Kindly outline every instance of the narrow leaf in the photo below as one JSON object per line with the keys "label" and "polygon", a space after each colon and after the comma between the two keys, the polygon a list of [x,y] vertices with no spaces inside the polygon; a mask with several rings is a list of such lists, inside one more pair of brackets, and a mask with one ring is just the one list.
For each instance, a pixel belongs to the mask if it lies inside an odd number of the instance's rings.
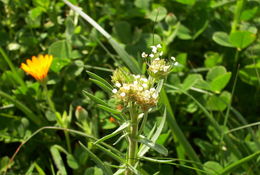
{"label": "narrow leaf", "polygon": [[113,114],[118,115],[123,114],[119,111],[106,106],[102,105],[101,106],[100,104],[96,106],[108,112]]}
{"label": "narrow leaf", "polygon": [[111,88],[109,89],[113,89],[113,87],[104,79],[96,74],[89,71],[86,71],[90,77],[92,77],[94,79],[98,80],[107,86]]}
{"label": "narrow leaf", "polygon": [[93,95],[85,90],[83,90],[83,94],[85,95],[94,101],[99,104],[101,104],[105,106],[108,106],[107,103],[104,102],[104,101],[97,97]]}
{"label": "narrow leaf", "polygon": [[89,155],[92,159],[97,165],[100,169],[101,168],[106,175],[111,175],[113,174],[110,168],[103,162],[91,151],[83,144],[80,142],[78,143],[87,151]]}
{"label": "narrow leaf", "polygon": [[108,86],[100,81],[95,79],[91,79],[90,77],[90,81],[91,81],[97,85],[101,88],[106,92],[110,94],[112,93],[112,89]]}
{"label": "narrow leaf", "polygon": [[96,144],[100,142],[102,142],[110,138],[115,136],[121,132],[130,125],[129,124],[127,121],[126,123],[124,123],[116,130],[112,133],[103,137],[95,142],[94,144]]}
{"label": "narrow leaf", "polygon": [[[165,108],[163,116],[159,126],[156,131],[153,135],[151,139],[152,142],[156,142],[156,141],[159,137],[161,133],[165,123],[166,119],[166,108]],[[145,146],[141,147],[138,153],[138,156],[142,156],[148,151],[150,147],[148,146],[147,146],[144,142]]]}
{"label": "narrow leaf", "polygon": [[139,137],[138,142],[145,144],[145,145],[161,154],[165,155],[166,157],[168,154],[168,150],[163,146],[151,141],[152,140],[149,140],[143,136],[139,136],[140,138]]}
{"label": "narrow leaf", "polygon": [[55,145],[51,147],[50,150],[52,156],[55,164],[61,175],[67,175],[66,169],[63,162],[62,158],[59,151],[55,146]]}

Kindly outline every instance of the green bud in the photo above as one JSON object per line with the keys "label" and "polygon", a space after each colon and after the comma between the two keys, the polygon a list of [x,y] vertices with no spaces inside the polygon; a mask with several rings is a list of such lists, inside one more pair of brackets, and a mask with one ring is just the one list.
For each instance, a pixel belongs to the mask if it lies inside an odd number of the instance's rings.
{"label": "green bud", "polygon": [[168,25],[171,26],[175,25],[177,22],[177,17],[172,13],[170,13],[166,16],[165,20]]}

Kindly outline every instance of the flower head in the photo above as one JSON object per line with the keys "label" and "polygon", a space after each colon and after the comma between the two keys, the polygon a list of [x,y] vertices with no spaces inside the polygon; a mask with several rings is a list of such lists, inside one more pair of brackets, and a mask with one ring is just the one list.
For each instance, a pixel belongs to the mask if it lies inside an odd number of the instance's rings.
{"label": "flower head", "polygon": [[126,104],[129,102],[133,102],[139,106],[140,106],[143,111],[145,111],[157,105],[158,99],[158,93],[153,86],[153,82],[150,80],[144,77],[145,76],[130,74],[130,73],[126,76],[128,76],[128,81],[124,80],[126,81],[121,82],[120,86],[117,86],[118,81],[113,84],[117,87],[111,91],[113,92],[115,98],[122,102]]}
{"label": "flower head", "polygon": [[29,59],[26,60],[26,64],[24,63],[21,64],[21,68],[27,73],[34,77],[35,79],[40,81],[44,79],[47,75],[49,69],[53,59],[53,56],[51,55],[47,55],[47,54],[45,55],[40,55],[38,56],[39,57],[33,56],[31,60]]}

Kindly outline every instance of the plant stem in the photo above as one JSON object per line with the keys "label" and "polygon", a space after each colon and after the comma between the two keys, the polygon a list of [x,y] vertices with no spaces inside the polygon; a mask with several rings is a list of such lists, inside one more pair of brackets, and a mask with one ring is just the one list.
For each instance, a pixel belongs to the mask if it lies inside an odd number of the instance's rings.
{"label": "plant stem", "polygon": [[[137,141],[136,141],[138,133],[138,116],[133,105],[131,103],[130,111],[130,115],[131,121],[130,128],[129,133],[130,131],[129,138],[128,157],[127,164],[131,166],[134,166],[136,162],[137,158]],[[131,170],[128,167],[124,175],[131,175],[133,174]]]}
{"label": "plant stem", "polygon": [[[44,90],[45,96],[46,94],[46,99],[48,103],[49,107],[50,105],[51,110],[55,115],[57,123],[62,127],[67,128],[67,127],[66,123],[65,125],[60,115],[58,114],[57,113],[55,106],[48,93],[47,83],[48,82],[44,81],[40,84],[42,84]],[[67,131],[64,131],[65,138],[69,154],[70,153],[71,153],[70,139],[69,135]]]}

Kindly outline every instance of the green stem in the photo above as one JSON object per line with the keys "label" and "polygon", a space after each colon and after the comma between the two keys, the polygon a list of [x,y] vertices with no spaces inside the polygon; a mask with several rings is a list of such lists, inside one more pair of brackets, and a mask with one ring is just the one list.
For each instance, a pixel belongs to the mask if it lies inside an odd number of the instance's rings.
{"label": "green stem", "polygon": [[[64,124],[62,119],[59,114],[58,115],[54,104],[52,100],[51,99],[50,95],[49,95],[47,86],[47,82],[45,80],[41,83],[42,85],[44,90],[45,96],[46,94],[46,99],[48,103],[48,104],[50,107],[52,112],[55,114],[56,120],[61,127],[67,128],[66,124]],[[69,133],[66,131],[64,131],[65,138],[69,154],[70,152],[71,154],[71,149],[70,140]]]}
{"label": "green stem", "polygon": [[[128,157],[127,164],[131,166],[134,166],[136,162],[137,158],[137,143],[136,139],[138,134],[138,116],[133,105],[131,103],[130,112],[131,122],[130,126],[129,142],[128,153]],[[131,175],[133,174],[131,170],[128,167],[124,175]]]}

